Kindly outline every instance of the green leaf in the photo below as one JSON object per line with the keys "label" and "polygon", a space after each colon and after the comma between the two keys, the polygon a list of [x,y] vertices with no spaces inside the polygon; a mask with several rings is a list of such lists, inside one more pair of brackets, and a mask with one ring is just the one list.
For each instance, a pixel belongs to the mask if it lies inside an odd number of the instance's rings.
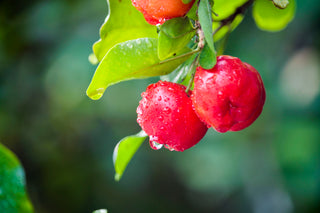
{"label": "green leaf", "polygon": [[216,53],[212,51],[209,47],[207,43],[206,43],[200,54],[199,61],[201,67],[205,69],[210,69],[214,67],[217,61],[216,57]]}
{"label": "green leaf", "polygon": [[118,181],[120,180],[128,164],[138,149],[146,138],[148,137],[144,131],[142,131],[138,133],[138,134],[126,137],[119,142],[116,146],[114,150],[113,156],[113,160],[115,169],[115,180]]}
{"label": "green leaf", "polygon": [[13,153],[0,143],[0,208],[1,212],[10,213],[30,213],[34,212],[31,204],[28,198],[25,188],[25,175],[22,167],[19,161]]}
{"label": "green leaf", "polygon": [[195,34],[195,30],[192,25],[191,21],[186,17],[179,17],[181,18],[177,18],[171,19],[165,22],[160,28],[158,43],[158,53],[159,59],[163,60],[169,57],[171,57],[186,46],[194,36]]}
{"label": "green leaf", "polygon": [[236,10],[237,8],[241,6],[249,0],[214,0],[214,3],[212,8],[215,14],[213,14],[213,20],[216,21],[220,21],[228,17],[233,14]]}
{"label": "green leaf", "polygon": [[189,11],[186,15],[188,17],[193,20],[198,20],[197,12],[198,6],[198,4],[199,0],[196,0],[193,5]]}
{"label": "green leaf", "polygon": [[287,7],[289,3],[289,0],[272,0],[275,6],[281,9],[283,9]]}
{"label": "green leaf", "polygon": [[291,0],[288,6],[284,9],[280,9],[274,6],[272,2],[273,1],[265,0],[256,0],[253,7],[253,16],[256,23],[259,28],[263,30],[270,31],[279,31],[285,28],[290,22],[294,17],[295,13],[295,1]]}
{"label": "green leaf", "polygon": [[100,35],[101,39],[96,42],[93,46],[94,53],[99,61],[101,61],[108,51],[115,45],[122,42],[139,38],[146,37],[150,37],[157,38],[157,31],[156,26],[151,25],[146,22],[143,16],[132,4],[131,0],[107,0],[109,11],[104,23],[100,29]]}
{"label": "green leaf", "polygon": [[211,13],[211,6],[208,0],[200,0],[198,11],[199,21],[204,34],[205,39],[212,52],[215,52],[213,36],[212,23],[213,25]]}
{"label": "green leaf", "polygon": [[158,39],[150,38],[141,38],[134,40],[128,41],[118,44],[112,48],[104,58],[97,68],[90,84],[87,90],[87,94],[91,99],[96,100],[101,98],[106,88],[111,85],[115,84],[119,82],[132,79],[152,77],[167,74],[171,72],[186,60],[194,53],[188,48],[184,49],[181,51],[177,52],[177,56],[163,61],[158,60],[157,47]]}
{"label": "green leaf", "polygon": [[[214,37],[214,41],[218,41],[224,37],[229,31],[229,30],[233,31],[242,21],[243,19],[243,15],[239,14],[240,15],[237,15],[233,21],[230,25],[230,26],[227,25],[222,27],[217,33],[215,33]],[[220,26],[221,22],[213,22],[213,31],[214,31]]]}
{"label": "green leaf", "polygon": [[160,79],[163,81],[168,81],[183,84],[185,85],[185,80],[188,74],[189,72],[190,74],[191,65],[195,59],[197,55],[198,54],[194,54],[187,60],[178,67],[171,73],[170,74],[161,76]]}

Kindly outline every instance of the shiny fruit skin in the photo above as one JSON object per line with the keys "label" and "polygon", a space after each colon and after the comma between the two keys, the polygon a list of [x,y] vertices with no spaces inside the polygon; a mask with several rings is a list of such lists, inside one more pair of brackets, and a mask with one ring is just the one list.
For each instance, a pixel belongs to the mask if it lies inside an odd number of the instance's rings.
{"label": "shiny fruit skin", "polygon": [[195,74],[194,87],[193,93],[191,98],[196,112],[200,119],[219,132],[234,131],[242,130],[252,124],[258,117],[261,113],[264,105],[266,96],[263,82],[260,75],[255,68],[248,64],[243,62],[238,58],[224,55],[217,58],[217,63],[212,69],[208,70],[198,67]]}
{"label": "shiny fruit skin", "polygon": [[191,100],[185,90],[185,86],[170,82],[160,81],[147,87],[146,91],[142,93],[142,98],[137,109],[138,116],[137,121],[141,127],[150,137],[150,146],[155,149],[154,142],[163,145],[170,150],[183,151],[197,144],[203,137],[207,131],[207,127],[197,116],[193,109]]}
{"label": "shiny fruit skin", "polygon": [[167,20],[178,17],[181,17],[185,15],[191,8],[194,2],[194,0],[187,4],[185,4],[180,0],[132,0],[132,4],[144,15],[144,17],[149,24],[153,25],[162,24]]}

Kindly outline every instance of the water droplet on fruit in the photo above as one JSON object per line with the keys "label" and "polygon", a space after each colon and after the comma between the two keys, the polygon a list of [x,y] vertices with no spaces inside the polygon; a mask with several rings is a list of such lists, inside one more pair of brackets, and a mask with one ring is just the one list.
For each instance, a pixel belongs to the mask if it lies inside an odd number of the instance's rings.
{"label": "water droplet on fruit", "polygon": [[163,146],[163,144],[160,144],[156,142],[151,139],[152,137],[151,135],[150,137],[150,145],[152,149],[157,150],[161,149]]}
{"label": "water droplet on fruit", "polygon": [[162,126],[161,125],[160,130],[164,130],[165,128],[166,127]]}
{"label": "water droplet on fruit", "polygon": [[169,91],[173,91],[175,90],[171,87],[169,87],[168,89]]}
{"label": "water droplet on fruit", "polygon": [[162,81],[159,82],[160,86],[165,86],[166,84]]}
{"label": "water droplet on fruit", "polygon": [[166,148],[170,151],[174,151],[175,149],[170,146],[166,144],[165,147]]}
{"label": "water droplet on fruit", "polygon": [[160,101],[162,100],[162,97],[160,95],[157,100]]}
{"label": "water droplet on fruit", "polygon": [[171,111],[172,110],[168,107],[166,107],[162,110],[166,113],[170,113]]}
{"label": "water droplet on fruit", "polygon": [[161,116],[158,117],[159,121],[163,121],[164,117],[163,119],[163,116],[159,115]]}

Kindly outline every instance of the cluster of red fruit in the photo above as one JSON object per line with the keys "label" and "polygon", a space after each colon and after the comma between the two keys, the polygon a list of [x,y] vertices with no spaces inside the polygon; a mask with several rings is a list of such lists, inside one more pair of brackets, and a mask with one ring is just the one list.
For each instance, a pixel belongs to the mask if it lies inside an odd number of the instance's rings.
{"label": "cluster of red fruit", "polygon": [[[185,86],[176,83],[159,81],[158,83],[149,85],[146,91],[142,94],[142,98],[137,109],[138,117],[137,121],[141,127],[150,136],[150,144],[152,148],[157,149],[163,146],[170,150],[183,151],[195,145],[203,138],[206,133],[208,128],[213,127],[217,132],[238,131],[244,129],[253,123],[261,113],[266,98],[264,86],[261,77],[255,68],[235,57],[227,56],[218,56],[216,65],[211,69],[207,70],[199,66],[196,70],[194,81],[194,91],[186,91]],[[184,16],[192,6],[195,0],[185,4],[180,0],[172,0],[166,5],[166,1],[150,0],[132,0],[133,4],[138,10],[142,12],[146,20],[151,24],[161,24],[165,21],[172,18]]]}

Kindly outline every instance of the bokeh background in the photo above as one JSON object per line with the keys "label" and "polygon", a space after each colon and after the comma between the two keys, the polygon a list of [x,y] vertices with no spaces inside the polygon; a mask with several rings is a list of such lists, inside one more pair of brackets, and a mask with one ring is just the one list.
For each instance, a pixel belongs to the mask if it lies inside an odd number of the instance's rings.
{"label": "bokeh background", "polygon": [[244,131],[221,134],[211,129],[202,141],[193,148],[182,153],[151,149],[146,141],[136,154],[120,182],[115,182],[112,160],[113,149],[117,142],[124,137],[139,132],[139,127],[136,122],[136,109],[142,91],[158,78],[129,81],[110,87],[100,101],[91,101],[84,93],[96,68],[87,61],[91,46],[99,37],[98,31],[108,11],[105,0],[57,0],[53,1],[45,0],[1,0],[0,5],[0,141],[16,153],[25,168],[28,192],[37,212],[44,213],[70,212],[87,213],[96,209],[107,208],[110,213],[137,212],[170,212],[229,213],[234,212],[255,213],[320,212],[320,19],[320,3],[316,0],[299,0],[295,19],[286,29],[278,33],[263,32],[256,28],[249,10],[241,25],[231,34],[225,53],[236,56],[253,65],[261,73],[267,92],[267,99],[263,113],[255,123]]}

